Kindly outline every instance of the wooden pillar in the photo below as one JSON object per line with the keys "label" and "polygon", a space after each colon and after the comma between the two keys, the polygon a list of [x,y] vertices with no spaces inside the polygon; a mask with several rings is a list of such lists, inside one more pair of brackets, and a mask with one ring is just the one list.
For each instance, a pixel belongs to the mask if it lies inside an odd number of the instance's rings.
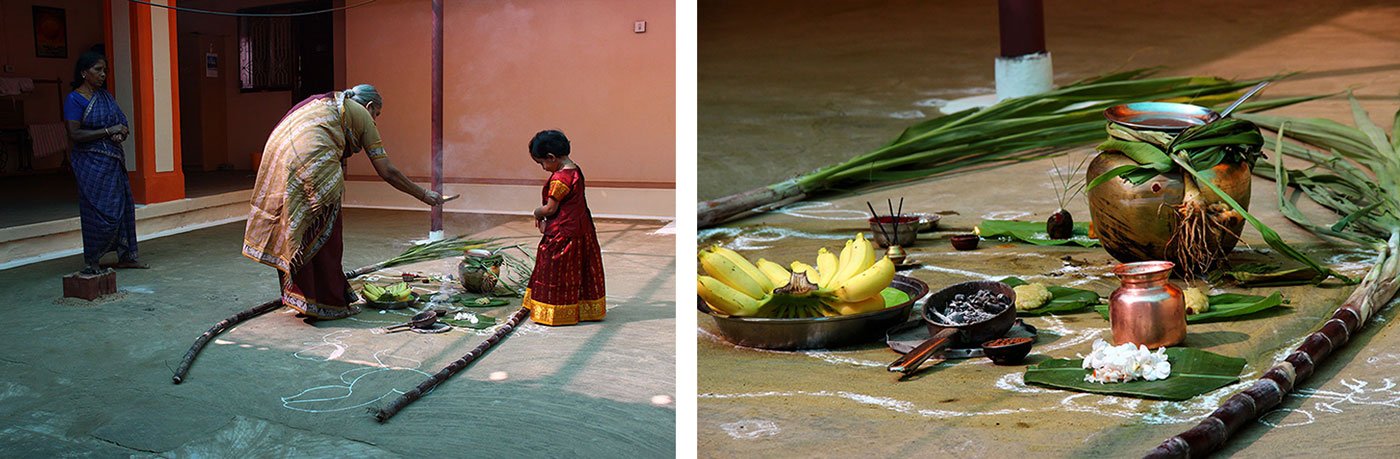
{"label": "wooden pillar", "polygon": [[1050,53],[1046,50],[1042,0],[998,0],[1000,54],[996,61],[996,86],[998,99],[1027,96],[1049,91],[1053,86],[1053,70]]}
{"label": "wooden pillar", "polygon": [[[432,0],[433,20],[432,18],[431,71],[431,132],[432,190],[440,194],[443,193],[443,182],[442,119],[443,105],[442,101],[443,87],[443,9],[442,0]],[[439,205],[431,208],[429,240],[439,240],[443,238],[443,207]]]}

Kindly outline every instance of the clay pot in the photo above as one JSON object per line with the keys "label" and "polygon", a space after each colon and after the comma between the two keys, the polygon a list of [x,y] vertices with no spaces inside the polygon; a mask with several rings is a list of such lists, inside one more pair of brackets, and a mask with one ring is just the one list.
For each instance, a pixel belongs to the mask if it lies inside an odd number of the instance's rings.
{"label": "clay pot", "polygon": [[[1181,172],[1170,172],[1155,177],[1138,186],[1122,179],[1109,180],[1087,192],[1091,218],[1095,232],[1106,251],[1118,261],[1126,263],[1151,260],[1169,260],[1181,264],[1167,247],[1179,219],[1175,208],[1182,203],[1185,191]],[[1251,170],[1250,165],[1221,163],[1210,170],[1216,175],[1212,182],[1247,210],[1250,202]],[[1094,158],[1088,167],[1086,180],[1090,180],[1116,167],[1136,163],[1119,152],[1105,151]],[[1239,241],[1237,236],[1246,222],[1240,219],[1229,226],[1230,232],[1216,232],[1219,247],[1227,254]],[[1221,201],[1210,189],[1202,187],[1202,196],[1208,203]]]}

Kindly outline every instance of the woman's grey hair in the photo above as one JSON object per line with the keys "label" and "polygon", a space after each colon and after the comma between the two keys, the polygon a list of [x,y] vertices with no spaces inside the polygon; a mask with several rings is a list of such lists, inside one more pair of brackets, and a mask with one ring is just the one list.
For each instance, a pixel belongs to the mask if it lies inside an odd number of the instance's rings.
{"label": "woman's grey hair", "polygon": [[381,97],[377,90],[374,86],[367,84],[360,84],[344,91],[345,97],[354,99],[362,105],[368,106],[371,101],[381,107],[384,105]]}

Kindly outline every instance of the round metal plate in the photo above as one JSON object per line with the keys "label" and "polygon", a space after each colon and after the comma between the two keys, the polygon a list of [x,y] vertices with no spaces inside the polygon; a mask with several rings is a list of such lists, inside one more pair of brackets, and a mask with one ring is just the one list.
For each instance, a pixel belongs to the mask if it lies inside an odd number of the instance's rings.
{"label": "round metal plate", "polygon": [[1189,104],[1162,102],[1139,102],[1113,106],[1105,110],[1104,115],[1109,121],[1132,128],[1162,131],[1178,131],[1207,123],[1216,118],[1217,114],[1208,108]]}

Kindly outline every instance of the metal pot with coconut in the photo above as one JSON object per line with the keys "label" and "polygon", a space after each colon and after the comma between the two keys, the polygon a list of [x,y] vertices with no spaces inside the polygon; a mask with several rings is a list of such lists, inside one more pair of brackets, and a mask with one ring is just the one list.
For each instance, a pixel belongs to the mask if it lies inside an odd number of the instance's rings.
{"label": "metal pot with coconut", "polygon": [[1111,256],[1125,263],[1154,260],[1172,261],[1181,274],[1200,276],[1221,264],[1237,242],[1246,220],[1227,200],[1232,200],[1246,211],[1250,201],[1251,167],[1262,154],[1263,139],[1254,123],[1225,117],[1237,105],[1262,87],[1262,83],[1220,114],[1196,105],[1159,102],[1132,103],[1111,107],[1105,111],[1109,139],[1097,147],[1101,153],[1090,162],[1086,177],[1090,214],[1099,240]]}
{"label": "metal pot with coconut", "polygon": [[504,262],[504,256],[493,251],[482,249],[472,249],[466,251],[463,258],[458,267],[463,288],[468,292],[489,294],[494,292],[500,278],[501,267]]}

